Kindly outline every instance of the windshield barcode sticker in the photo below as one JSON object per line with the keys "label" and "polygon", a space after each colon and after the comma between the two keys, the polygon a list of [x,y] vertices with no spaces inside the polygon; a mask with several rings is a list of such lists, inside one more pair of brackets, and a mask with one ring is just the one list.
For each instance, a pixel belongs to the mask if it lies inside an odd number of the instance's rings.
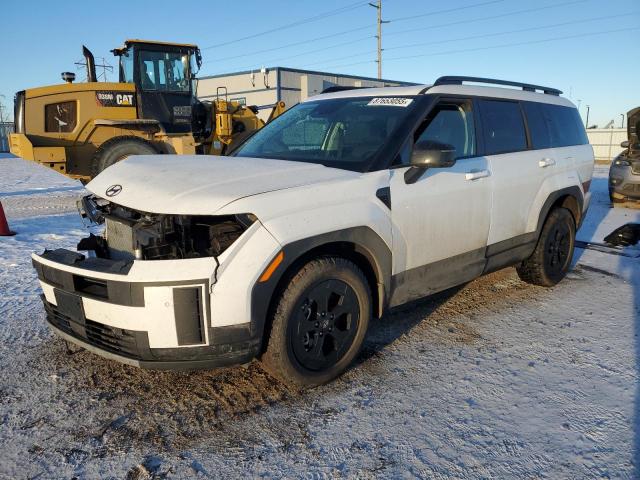
{"label": "windshield barcode sticker", "polygon": [[413,99],[408,98],[392,97],[377,97],[379,98],[374,98],[366,105],[373,106],[391,106],[406,107],[412,103]]}

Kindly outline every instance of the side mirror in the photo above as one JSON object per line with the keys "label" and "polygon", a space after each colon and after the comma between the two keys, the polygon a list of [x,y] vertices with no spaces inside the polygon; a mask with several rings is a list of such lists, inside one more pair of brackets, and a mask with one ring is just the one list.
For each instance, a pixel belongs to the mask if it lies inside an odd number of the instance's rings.
{"label": "side mirror", "polygon": [[410,163],[411,167],[405,173],[405,182],[408,184],[415,183],[428,168],[448,168],[454,165],[456,161],[455,156],[455,149],[452,145],[429,141],[415,143]]}
{"label": "side mirror", "polygon": [[624,140],[626,141],[621,142],[620,146],[623,148],[629,148],[630,142],[628,140]]}

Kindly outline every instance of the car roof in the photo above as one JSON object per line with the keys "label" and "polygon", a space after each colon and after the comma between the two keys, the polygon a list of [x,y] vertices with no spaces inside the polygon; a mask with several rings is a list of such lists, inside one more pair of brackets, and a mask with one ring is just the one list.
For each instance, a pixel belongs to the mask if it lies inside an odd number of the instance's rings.
{"label": "car roof", "polygon": [[318,95],[308,98],[302,102],[341,98],[376,97],[415,96],[429,94],[469,96],[528,101],[546,103],[570,107],[576,107],[573,103],[567,99],[555,94],[537,92],[514,88],[495,87],[476,85],[453,85],[449,84],[441,85],[424,84],[425,85],[370,88],[360,88],[346,89]]}

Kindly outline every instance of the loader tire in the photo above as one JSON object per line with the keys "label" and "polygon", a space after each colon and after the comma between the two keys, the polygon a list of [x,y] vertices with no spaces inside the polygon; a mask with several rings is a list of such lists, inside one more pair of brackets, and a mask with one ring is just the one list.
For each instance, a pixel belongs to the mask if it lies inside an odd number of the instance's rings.
{"label": "loader tire", "polygon": [[132,155],[141,155],[158,154],[157,150],[148,142],[138,137],[132,136],[114,137],[102,144],[96,151],[92,159],[91,166],[91,177],[93,178],[105,169],[114,164]]}

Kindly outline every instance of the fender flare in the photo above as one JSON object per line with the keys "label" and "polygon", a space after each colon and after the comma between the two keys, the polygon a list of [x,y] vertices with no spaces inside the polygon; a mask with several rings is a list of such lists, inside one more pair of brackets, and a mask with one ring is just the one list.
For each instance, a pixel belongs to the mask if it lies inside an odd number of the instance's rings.
{"label": "fender flare", "polygon": [[354,251],[366,258],[376,277],[378,292],[378,314],[385,310],[388,300],[391,282],[392,262],[392,253],[390,248],[374,230],[365,226],[359,226],[326,233],[292,242],[283,246],[284,260],[268,281],[254,284],[251,294],[251,333],[253,338],[264,336],[264,330],[273,301],[281,282],[290,271],[291,267],[295,267],[311,251],[322,246],[338,243],[347,243],[354,246]]}
{"label": "fender flare", "polygon": [[576,185],[573,186],[567,187],[555,191],[550,194],[544,203],[539,213],[536,231],[536,238],[539,238],[545,221],[553,205],[562,197],[571,196],[577,201],[580,217],[576,222],[576,229],[578,229],[584,217],[583,211],[584,199],[581,189]]}

